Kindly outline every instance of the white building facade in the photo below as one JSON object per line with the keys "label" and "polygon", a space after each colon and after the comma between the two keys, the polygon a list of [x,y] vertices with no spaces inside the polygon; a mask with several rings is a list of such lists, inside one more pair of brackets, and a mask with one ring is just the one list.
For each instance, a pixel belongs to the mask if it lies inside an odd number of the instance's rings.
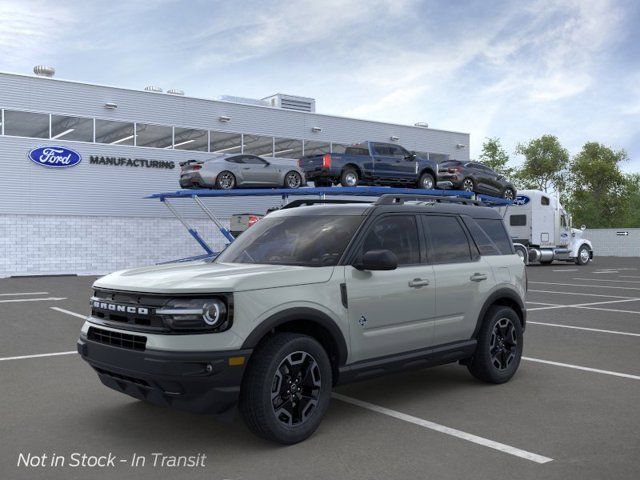
{"label": "white building facade", "polygon": [[[179,190],[179,162],[191,159],[207,159],[218,153],[248,153],[292,159],[313,153],[342,152],[347,145],[365,140],[396,142],[408,149],[426,153],[435,159],[469,160],[469,134],[354,119],[313,113],[313,99],[277,95],[265,101],[211,100],[145,90],[132,90],[33,76],[0,73],[0,276],[47,274],[100,274],[123,268],[154,263],[203,253],[196,243],[160,202],[143,198],[153,193]],[[280,197],[240,198],[208,200],[208,204],[226,221],[232,213],[264,213],[267,208],[281,202]],[[80,158],[77,164],[67,168],[49,168],[30,160],[29,152],[53,147],[71,150]],[[212,245],[222,249],[224,242],[198,209],[185,207],[180,209]]]}

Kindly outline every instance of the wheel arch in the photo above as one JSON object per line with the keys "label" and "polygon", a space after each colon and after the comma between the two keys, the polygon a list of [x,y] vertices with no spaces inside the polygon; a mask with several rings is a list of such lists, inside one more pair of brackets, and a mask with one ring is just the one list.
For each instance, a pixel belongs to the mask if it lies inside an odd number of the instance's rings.
{"label": "wheel arch", "polygon": [[332,365],[334,383],[338,378],[338,369],[346,363],[348,354],[347,343],[345,337],[335,321],[326,314],[315,309],[303,307],[296,307],[276,313],[259,324],[248,336],[242,345],[242,349],[253,349],[272,335],[279,332],[290,332],[308,335],[317,340],[327,352]]}
{"label": "wheel arch", "polygon": [[342,167],[341,172],[341,176],[346,169],[350,168],[356,171],[360,180],[363,178],[363,174],[362,170],[359,165],[358,165],[354,163],[347,163]]}
{"label": "wheel arch", "polygon": [[524,331],[526,324],[526,308],[524,303],[520,297],[515,291],[506,288],[497,290],[490,295],[484,303],[477,320],[476,326],[473,333],[472,338],[476,338],[489,308],[496,305],[507,306],[513,309],[520,319],[521,325]]}
{"label": "wheel arch", "polygon": [[423,168],[419,171],[418,179],[419,178],[420,178],[423,174],[428,173],[432,175],[434,179],[434,182],[437,182],[437,176],[434,170],[431,166],[427,166]]}

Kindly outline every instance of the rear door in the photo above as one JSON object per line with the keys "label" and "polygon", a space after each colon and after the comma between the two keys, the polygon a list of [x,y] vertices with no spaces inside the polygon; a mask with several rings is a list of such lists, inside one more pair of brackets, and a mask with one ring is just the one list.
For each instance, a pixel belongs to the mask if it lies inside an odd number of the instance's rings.
{"label": "rear door", "polygon": [[428,242],[428,250],[429,262],[433,265],[436,284],[436,316],[434,345],[440,345],[470,339],[475,327],[482,304],[494,282],[490,266],[482,259],[458,216],[438,215],[421,215]]}
{"label": "rear door", "polygon": [[360,271],[351,266],[345,268],[346,284],[348,295],[348,310],[351,350],[350,358],[353,362],[429,347],[433,342],[435,306],[435,296],[433,267],[424,263],[424,243],[419,240],[418,218],[412,214],[389,214],[374,219],[362,235],[356,249],[356,258],[360,258],[363,253],[370,250],[387,249],[395,253],[399,261],[398,269],[390,271]]}

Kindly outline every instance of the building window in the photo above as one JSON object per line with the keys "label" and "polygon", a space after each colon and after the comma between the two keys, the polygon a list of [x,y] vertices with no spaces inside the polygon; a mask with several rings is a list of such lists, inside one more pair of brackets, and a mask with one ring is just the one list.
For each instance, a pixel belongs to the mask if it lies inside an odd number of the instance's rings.
{"label": "building window", "polygon": [[224,132],[210,131],[210,153],[229,154],[233,154],[242,153],[242,149],[243,143],[241,134]]}
{"label": "building window", "polygon": [[341,154],[345,153],[346,148],[350,145],[335,143],[331,143],[331,153],[336,153]]}
{"label": "building window", "polygon": [[321,155],[325,153],[331,153],[331,146],[330,142],[324,142],[304,140],[304,155]]}
{"label": "building window", "polygon": [[256,135],[251,135],[243,134],[244,142],[244,146],[243,153],[262,156],[273,157],[273,137],[260,136]]}
{"label": "building window", "polygon": [[300,140],[280,138],[274,138],[274,152],[273,156],[281,158],[288,158],[297,159],[303,157],[303,142]]}
{"label": "building window", "polygon": [[173,143],[173,131],[172,127],[151,124],[137,123],[136,126],[136,146],[144,147],[163,148],[171,148]]}
{"label": "building window", "polygon": [[5,110],[4,113],[4,131],[5,135],[39,138],[49,138],[50,120],[50,116],[46,114]]}
{"label": "building window", "polygon": [[174,149],[184,150],[201,151],[208,152],[208,132],[205,130],[189,129],[176,127],[174,130]]}
{"label": "building window", "polygon": [[93,119],[58,115],[51,115],[51,139],[58,139],[74,141],[93,142]]}
{"label": "building window", "polygon": [[107,144],[127,145],[131,146],[134,145],[134,123],[96,119],[95,124],[95,142]]}

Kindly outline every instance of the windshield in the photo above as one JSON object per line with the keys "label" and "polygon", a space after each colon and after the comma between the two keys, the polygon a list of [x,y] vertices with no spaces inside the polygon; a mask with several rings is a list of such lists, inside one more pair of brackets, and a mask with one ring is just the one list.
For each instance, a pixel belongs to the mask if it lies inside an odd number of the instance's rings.
{"label": "windshield", "polygon": [[287,265],[318,267],[336,265],[350,240],[362,221],[363,216],[343,215],[339,216],[327,215],[314,215],[310,216],[292,216],[266,217],[258,222],[240,236],[224,251],[215,260],[219,263],[245,263]]}

